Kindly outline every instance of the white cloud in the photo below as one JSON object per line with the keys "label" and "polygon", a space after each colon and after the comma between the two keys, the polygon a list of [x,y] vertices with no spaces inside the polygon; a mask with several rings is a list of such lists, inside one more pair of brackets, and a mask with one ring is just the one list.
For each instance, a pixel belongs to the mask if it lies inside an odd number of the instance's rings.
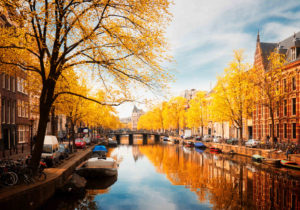
{"label": "white cloud", "polygon": [[[210,86],[215,83],[216,79],[212,79],[222,72],[223,70],[232,59],[234,49],[245,49],[246,62],[252,63],[254,55],[257,29],[260,29],[261,36],[261,40],[265,42],[278,42],[300,30],[300,13],[295,8],[299,8],[300,4],[299,0],[288,0],[284,1],[280,0],[208,0],[174,0],[175,4],[171,9],[173,16],[173,20],[168,28],[167,35],[172,49],[171,53],[174,57],[176,62],[176,66],[175,76],[177,76],[177,82],[171,85],[172,89],[172,93],[177,95],[184,90],[193,88],[200,89],[209,90]],[[123,117],[127,111],[131,113],[133,105],[118,107]],[[148,98],[148,93],[143,95]],[[285,22],[281,21],[285,18]]]}

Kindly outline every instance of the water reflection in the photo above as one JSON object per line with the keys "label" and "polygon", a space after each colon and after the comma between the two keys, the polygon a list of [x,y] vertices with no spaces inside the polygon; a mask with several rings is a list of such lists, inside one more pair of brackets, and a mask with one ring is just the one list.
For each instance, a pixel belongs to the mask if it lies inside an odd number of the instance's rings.
{"label": "water reflection", "polygon": [[240,156],[233,156],[218,154],[213,154],[209,152],[192,148],[185,148],[180,145],[162,144],[146,145],[120,146],[109,150],[109,155],[120,162],[118,177],[112,177],[105,180],[98,180],[94,183],[89,181],[86,194],[80,198],[66,199],[65,195],[56,196],[56,207],[67,209],[189,209],[300,209],[299,194],[300,187],[299,182],[300,172],[286,169],[280,169],[260,164],[253,164],[250,159]]}
{"label": "water reflection", "polygon": [[153,145],[140,147],[140,151],[147,156],[158,172],[165,174],[172,184],[185,186],[197,195],[200,202],[208,200],[213,204],[214,209],[250,209],[254,208],[267,209],[300,209],[300,204],[299,200],[300,190],[299,180],[300,172],[284,169],[278,169],[263,165],[253,166],[249,159],[240,156],[230,157],[225,155],[215,154],[187,148],[182,149],[177,146],[169,146]]}

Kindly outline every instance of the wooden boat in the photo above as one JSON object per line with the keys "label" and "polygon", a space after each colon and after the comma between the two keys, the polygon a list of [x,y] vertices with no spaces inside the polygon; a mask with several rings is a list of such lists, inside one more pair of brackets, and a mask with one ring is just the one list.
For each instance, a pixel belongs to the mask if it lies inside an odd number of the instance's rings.
{"label": "wooden boat", "polygon": [[93,157],[84,162],[75,170],[77,174],[86,178],[93,178],[105,176],[113,176],[117,175],[118,171],[118,166],[117,162],[113,159],[112,158],[108,158],[104,159],[100,157]]}
{"label": "wooden boat", "polygon": [[238,154],[232,150],[228,152],[224,152],[224,154],[229,155],[233,155]]}
{"label": "wooden boat", "polygon": [[111,147],[117,147],[118,144],[117,141],[110,138],[108,140],[108,146]]}
{"label": "wooden boat", "polygon": [[192,142],[187,142],[185,145],[185,147],[194,147],[194,143]]}
{"label": "wooden boat", "polygon": [[222,152],[222,150],[218,148],[212,147],[210,149],[211,152],[220,153]]}
{"label": "wooden boat", "polygon": [[262,162],[263,159],[266,159],[262,156],[257,154],[253,155],[252,156],[252,160],[258,162]]}
{"label": "wooden boat", "polygon": [[262,163],[275,166],[279,166],[280,164],[280,160],[278,159],[271,159],[267,158],[269,159],[264,158],[263,160],[262,158]]}
{"label": "wooden boat", "polygon": [[194,146],[197,148],[206,148],[206,146],[201,142],[197,142],[193,144],[195,145]]}
{"label": "wooden boat", "polygon": [[294,169],[300,170],[300,164],[296,163],[296,162],[284,160],[280,160],[280,163],[282,166]]}

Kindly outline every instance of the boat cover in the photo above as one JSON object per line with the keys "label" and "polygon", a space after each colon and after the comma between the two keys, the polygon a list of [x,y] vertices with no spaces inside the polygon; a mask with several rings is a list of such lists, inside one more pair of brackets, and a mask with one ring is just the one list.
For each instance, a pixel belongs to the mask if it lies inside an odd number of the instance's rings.
{"label": "boat cover", "polygon": [[197,142],[193,145],[196,147],[207,147],[201,142]]}
{"label": "boat cover", "polygon": [[103,145],[96,145],[93,150],[93,152],[98,152],[103,151],[107,152],[107,150],[105,146]]}

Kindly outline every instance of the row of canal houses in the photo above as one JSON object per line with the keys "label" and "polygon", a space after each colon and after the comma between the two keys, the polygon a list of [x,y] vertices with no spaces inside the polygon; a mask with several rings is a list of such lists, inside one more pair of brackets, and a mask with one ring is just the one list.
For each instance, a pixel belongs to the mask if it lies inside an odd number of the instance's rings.
{"label": "row of canal houses", "polygon": [[[280,142],[294,143],[299,144],[300,142],[300,99],[299,95],[300,87],[300,78],[299,74],[300,70],[300,31],[277,43],[273,43],[261,42],[259,32],[257,35],[256,49],[254,59],[254,67],[268,71],[268,58],[271,52],[275,50],[285,55],[287,63],[284,67],[282,80],[278,82],[279,88],[284,88],[284,90],[288,92],[282,102],[279,109],[275,114],[275,121],[274,136]],[[271,136],[271,120],[268,108],[258,103],[252,114],[252,118],[248,119],[244,119],[243,139],[245,140],[249,139],[266,140],[266,138]],[[227,122],[215,122],[209,121],[204,130],[204,134],[224,137],[225,139],[232,138],[238,138],[238,130],[234,125]],[[210,97],[210,93],[209,92],[207,96],[208,101]]]}
{"label": "row of canal houses", "polygon": [[[2,66],[0,68],[0,144],[0,158],[6,158],[12,155],[21,153],[28,152],[31,142],[32,137],[36,134],[38,124],[39,116],[37,104],[39,103],[39,96],[34,94],[28,93],[26,86],[27,80],[26,81],[27,76],[26,72],[20,69],[14,68],[11,66]],[[49,118],[46,134],[54,134],[58,136],[62,135],[66,133],[66,116],[62,115],[54,115]],[[5,11],[0,8],[0,28],[15,27],[19,27],[14,21],[14,16],[17,15],[14,11]]]}

